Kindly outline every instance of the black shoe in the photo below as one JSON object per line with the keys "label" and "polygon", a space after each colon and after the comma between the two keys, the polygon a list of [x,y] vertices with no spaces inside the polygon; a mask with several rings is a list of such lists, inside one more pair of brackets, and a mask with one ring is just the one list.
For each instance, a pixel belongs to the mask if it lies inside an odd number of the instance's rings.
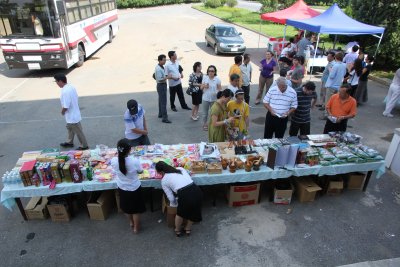
{"label": "black shoe", "polygon": [[73,147],[73,143],[71,143],[63,142],[65,143],[61,143],[60,146],[65,147]]}
{"label": "black shoe", "polygon": [[75,150],[87,150],[90,148],[88,147],[79,147]]}
{"label": "black shoe", "polygon": [[171,108],[172,111],[177,112],[177,109],[175,108]]}
{"label": "black shoe", "polygon": [[163,123],[171,123],[171,120],[170,122],[167,118],[166,120],[162,120]]}
{"label": "black shoe", "polygon": [[317,104],[314,106],[318,107],[322,107],[322,104]]}
{"label": "black shoe", "polygon": [[193,110],[189,107],[186,107],[182,109],[189,110]]}
{"label": "black shoe", "polygon": [[162,118],[162,115],[158,115],[158,118]]}

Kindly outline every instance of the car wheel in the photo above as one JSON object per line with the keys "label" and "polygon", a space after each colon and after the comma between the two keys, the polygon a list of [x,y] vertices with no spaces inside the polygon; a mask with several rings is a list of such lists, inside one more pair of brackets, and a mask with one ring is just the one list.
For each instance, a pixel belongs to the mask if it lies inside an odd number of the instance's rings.
{"label": "car wheel", "polygon": [[210,45],[205,37],[205,42],[207,47],[210,47]]}
{"label": "car wheel", "polygon": [[218,49],[218,45],[216,43],[214,46],[214,51],[215,55],[219,55],[220,54]]}

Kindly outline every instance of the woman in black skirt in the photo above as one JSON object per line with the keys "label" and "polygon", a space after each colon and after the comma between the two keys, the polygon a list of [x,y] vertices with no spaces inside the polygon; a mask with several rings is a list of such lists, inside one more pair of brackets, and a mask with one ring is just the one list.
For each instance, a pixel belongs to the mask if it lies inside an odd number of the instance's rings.
{"label": "woman in black skirt", "polygon": [[184,218],[188,221],[184,229],[187,236],[190,235],[193,222],[200,222],[202,219],[201,209],[203,196],[199,187],[194,184],[190,176],[186,170],[182,168],[174,168],[162,161],[161,161],[156,164],[156,171],[163,176],[161,183],[162,187],[170,202],[170,206],[177,207],[177,214],[175,218],[175,233],[178,238],[182,235],[182,231],[181,227]]}
{"label": "woman in black skirt", "polygon": [[190,76],[189,79],[189,92],[191,93],[192,99],[192,117],[191,115],[192,120],[197,121],[199,118],[198,114],[199,108],[199,106],[202,102],[202,90],[200,90],[200,85],[201,87],[203,75],[201,71],[202,67],[200,62],[195,62],[193,66],[193,72]]}
{"label": "woman in black skirt", "polygon": [[137,175],[143,172],[139,160],[129,156],[131,146],[127,139],[122,139],[117,143],[118,157],[114,157],[111,161],[111,165],[116,172],[116,180],[120,197],[120,207],[127,216],[133,233],[138,233],[140,225],[140,214],[146,211],[145,205],[142,196],[141,183]]}

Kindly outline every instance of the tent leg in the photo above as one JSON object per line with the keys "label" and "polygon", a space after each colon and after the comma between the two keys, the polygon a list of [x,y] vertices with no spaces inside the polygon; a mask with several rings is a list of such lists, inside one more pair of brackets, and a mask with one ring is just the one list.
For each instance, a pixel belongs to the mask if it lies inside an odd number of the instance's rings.
{"label": "tent leg", "polygon": [[320,38],[320,33],[318,33],[318,36],[316,46],[314,52],[313,60],[310,73],[310,76],[309,80],[311,80],[311,77],[313,72],[314,62],[315,60],[318,47]]}
{"label": "tent leg", "polygon": [[258,44],[258,48],[260,48],[260,44],[261,30],[261,21],[260,19],[259,28],[259,33]]}
{"label": "tent leg", "polygon": [[337,35],[335,35],[334,44],[333,45],[333,49],[335,49],[337,41]]}
{"label": "tent leg", "polygon": [[382,33],[379,40],[377,47],[377,48],[374,54],[374,59],[376,57],[379,47],[381,43],[383,37],[383,33]]}

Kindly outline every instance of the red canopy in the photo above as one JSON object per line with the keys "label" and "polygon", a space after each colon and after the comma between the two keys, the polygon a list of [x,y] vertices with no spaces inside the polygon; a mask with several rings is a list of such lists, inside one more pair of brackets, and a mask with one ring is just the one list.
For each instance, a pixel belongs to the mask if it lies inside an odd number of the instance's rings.
{"label": "red canopy", "polygon": [[286,19],[293,19],[298,20],[310,18],[314,17],[320,14],[320,12],[310,8],[305,4],[303,0],[299,0],[291,6],[283,10],[278,11],[270,13],[266,13],[261,15],[261,19],[270,21],[282,24],[286,24]]}

